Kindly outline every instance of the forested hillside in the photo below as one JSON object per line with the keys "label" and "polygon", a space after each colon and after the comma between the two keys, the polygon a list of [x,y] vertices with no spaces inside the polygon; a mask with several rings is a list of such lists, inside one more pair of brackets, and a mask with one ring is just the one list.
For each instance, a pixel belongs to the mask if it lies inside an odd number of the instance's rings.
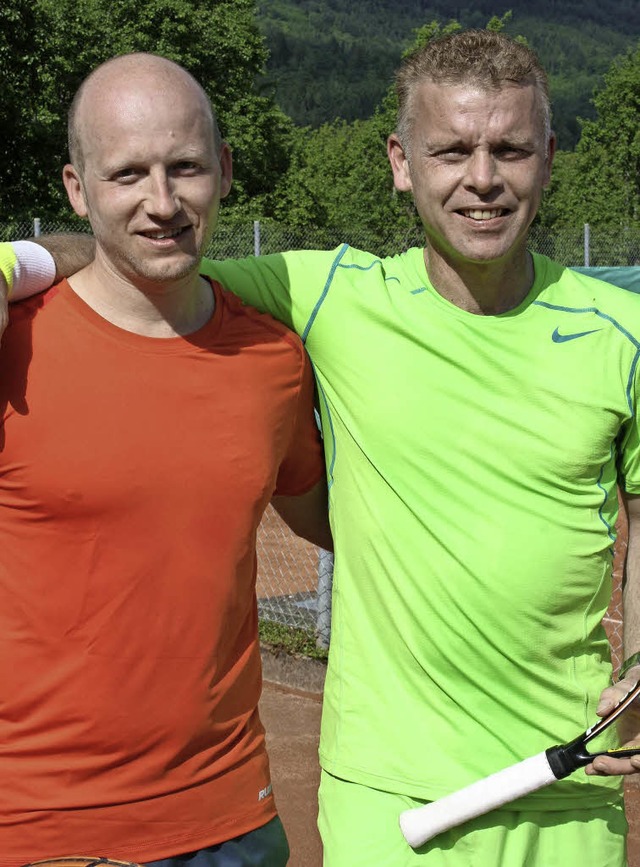
{"label": "forested hillside", "polygon": [[[524,35],[549,69],[561,152],[556,155],[551,184],[534,227],[553,240],[563,231],[571,238],[562,260],[579,262],[584,223],[602,240],[600,258],[607,264],[636,262],[640,231],[640,2],[629,0],[473,0],[473,9],[439,0],[351,0],[148,0],[143,6],[126,0],[9,0],[0,6],[0,129],[0,220],[8,237],[12,237],[11,220],[69,220],[70,208],[60,180],[66,159],[66,112],[76,86],[95,65],[111,56],[130,51],[153,51],[178,61],[195,75],[214,101],[223,133],[234,152],[234,186],[221,211],[225,225],[251,227],[259,219],[275,250],[293,246],[332,246],[343,240],[380,251],[402,249],[420,237],[421,227],[409,196],[395,192],[386,154],[386,139],[395,122],[395,98],[391,87],[392,73],[404,53],[451,28],[474,25]],[[270,46],[272,67],[265,78]]]}
{"label": "forested hillside", "polygon": [[640,35],[640,3],[636,0],[474,0],[473,4],[452,0],[348,0],[258,0],[258,21],[270,51],[265,85],[275,91],[277,102],[297,124],[316,126],[339,117],[348,120],[369,118],[386,92],[402,52],[412,43],[415,29],[436,19],[443,25],[454,18],[464,26],[484,27],[492,16],[513,12],[505,31],[525,36],[550,73],[554,111],[554,124],[562,149],[572,149],[580,136],[577,117],[594,117],[591,94],[614,59],[635,43]]}

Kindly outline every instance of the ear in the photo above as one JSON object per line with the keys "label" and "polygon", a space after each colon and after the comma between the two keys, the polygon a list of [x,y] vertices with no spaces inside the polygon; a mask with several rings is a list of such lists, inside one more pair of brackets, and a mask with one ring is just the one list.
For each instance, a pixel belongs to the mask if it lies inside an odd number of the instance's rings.
{"label": "ear", "polygon": [[232,152],[228,143],[223,141],[220,149],[219,160],[221,173],[220,182],[220,199],[225,198],[230,192],[232,184]]}
{"label": "ear", "polygon": [[387,143],[387,153],[392,169],[395,188],[399,191],[406,192],[412,191],[412,185],[408,160],[404,148],[395,132],[389,136]]}
{"label": "ear", "polygon": [[555,133],[551,132],[548,143],[548,150],[546,162],[545,173],[543,181],[543,185],[545,188],[549,185],[551,178],[551,170],[556,150],[557,141],[556,138]]}
{"label": "ear", "polygon": [[63,169],[63,181],[71,205],[78,216],[83,217],[87,217],[88,213],[86,200],[83,185],[80,176],[72,164],[66,164]]}

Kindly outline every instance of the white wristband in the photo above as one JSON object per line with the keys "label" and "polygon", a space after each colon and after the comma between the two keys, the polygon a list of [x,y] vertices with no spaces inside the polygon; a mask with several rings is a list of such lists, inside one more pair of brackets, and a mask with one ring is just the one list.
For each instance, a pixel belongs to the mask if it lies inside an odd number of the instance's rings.
{"label": "white wristband", "polygon": [[10,243],[17,258],[14,268],[13,280],[10,295],[11,301],[19,300],[41,292],[50,286],[54,282],[56,274],[56,266],[52,254],[42,246],[34,242],[28,241],[16,241]]}

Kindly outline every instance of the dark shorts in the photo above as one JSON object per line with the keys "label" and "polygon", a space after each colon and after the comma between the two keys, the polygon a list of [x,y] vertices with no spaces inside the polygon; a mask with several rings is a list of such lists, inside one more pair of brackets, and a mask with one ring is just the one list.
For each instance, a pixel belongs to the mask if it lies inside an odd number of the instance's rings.
{"label": "dark shorts", "polygon": [[280,818],[276,817],[260,828],[223,843],[204,849],[148,863],[145,867],[285,867],[289,859],[289,847]]}

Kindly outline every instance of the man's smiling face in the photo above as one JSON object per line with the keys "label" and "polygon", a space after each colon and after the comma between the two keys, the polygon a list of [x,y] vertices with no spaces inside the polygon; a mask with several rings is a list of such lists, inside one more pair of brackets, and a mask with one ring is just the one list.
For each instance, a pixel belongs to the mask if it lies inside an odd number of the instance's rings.
{"label": "man's smiling face", "polygon": [[230,159],[227,146],[223,144],[220,155],[216,146],[211,116],[198,90],[181,81],[159,81],[150,75],[143,75],[135,80],[113,82],[111,87],[94,88],[84,95],[79,122],[83,157],[82,172],[68,173],[65,179],[76,211],[89,217],[97,243],[98,254],[103,255],[113,270],[135,285],[166,284],[195,272],[214,228],[221,196],[227,195],[230,184]]}
{"label": "man's smiling face", "polygon": [[543,189],[549,181],[555,141],[546,129],[538,93],[533,84],[507,84],[497,89],[486,89],[474,84],[444,85],[427,80],[416,86],[412,99],[412,124],[408,142],[401,143],[396,135],[389,138],[389,152],[396,188],[412,193],[425,230],[430,251],[444,258],[455,268],[457,263],[482,263],[522,256],[529,227],[537,212]]}

